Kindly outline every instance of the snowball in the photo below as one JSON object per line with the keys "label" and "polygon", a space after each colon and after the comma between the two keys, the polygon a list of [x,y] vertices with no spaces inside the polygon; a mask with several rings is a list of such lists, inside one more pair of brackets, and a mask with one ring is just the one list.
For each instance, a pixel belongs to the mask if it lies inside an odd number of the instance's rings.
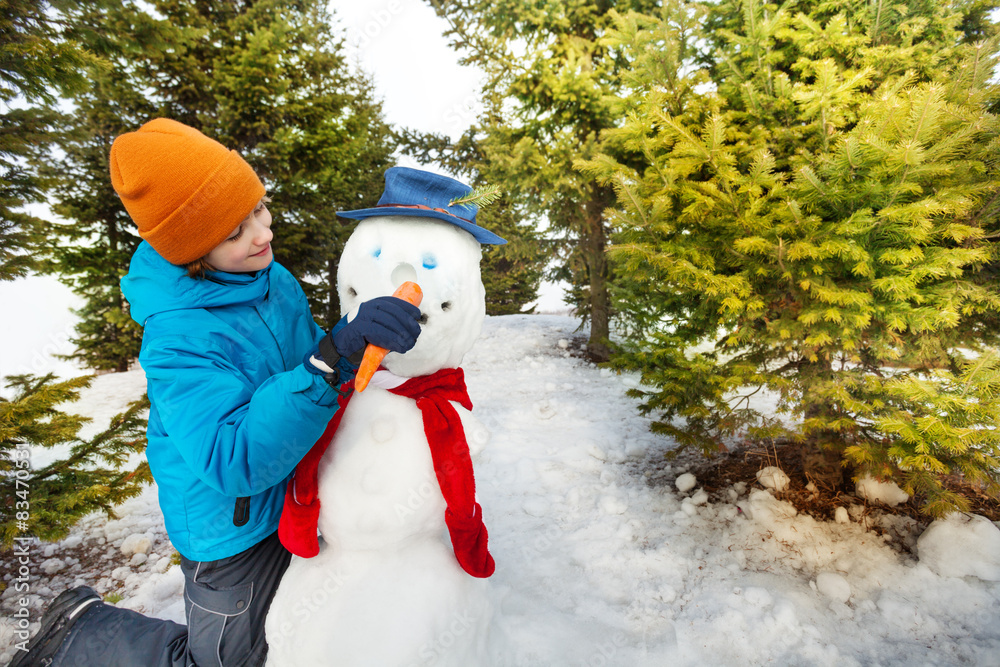
{"label": "snowball", "polygon": [[148,535],[141,534],[131,534],[122,543],[120,549],[122,554],[127,557],[139,553],[146,554],[151,550],[152,542]]}
{"label": "snowball", "polygon": [[612,515],[617,515],[624,514],[628,508],[628,504],[626,500],[622,498],[610,495],[606,495],[601,498],[599,504],[601,509],[605,514]]}
{"label": "snowball", "polygon": [[823,572],[818,575],[816,579],[816,585],[819,592],[833,600],[845,603],[848,601],[851,595],[851,587],[844,577],[836,573],[828,572]]}
{"label": "snowball", "polygon": [[745,599],[751,604],[757,607],[763,608],[767,608],[773,605],[774,599],[768,590],[760,587],[748,587],[743,594]]}
{"label": "snowball", "polygon": [[708,493],[704,489],[700,489],[691,496],[691,500],[692,504],[697,505],[703,505],[707,503],[709,499]]}
{"label": "snowball", "polygon": [[697,479],[692,473],[685,473],[679,476],[678,476],[675,482],[676,488],[682,493],[686,493],[693,489],[697,484]]}
{"label": "snowball", "polygon": [[779,467],[769,466],[758,471],[756,475],[758,482],[763,486],[777,492],[781,492],[787,489],[791,480]]}
{"label": "snowball", "polygon": [[893,482],[881,482],[868,475],[866,475],[857,481],[856,488],[857,495],[870,501],[883,503],[889,506],[896,506],[909,500],[910,496],[901,489]]}
{"label": "snowball", "polygon": [[977,515],[953,513],[942,519],[935,520],[917,539],[917,550],[920,562],[942,576],[955,577],[974,576],[987,581],[1000,581],[1000,530],[987,518]]}
{"label": "snowball", "polygon": [[42,562],[40,566],[41,570],[47,574],[52,575],[62,570],[66,567],[65,563],[61,560],[56,558],[51,558]]}
{"label": "snowball", "polygon": [[83,537],[78,535],[74,535],[68,537],[63,540],[62,544],[64,548],[70,549],[78,547],[83,543]]}
{"label": "snowball", "polygon": [[136,567],[146,563],[148,558],[146,554],[142,553],[135,553],[132,557],[130,561],[130,566]]}
{"label": "snowball", "polygon": [[835,511],[835,522],[839,524],[846,524],[850,523],[850,517],[848,512],[846,508],[842,507],[837,507]]}

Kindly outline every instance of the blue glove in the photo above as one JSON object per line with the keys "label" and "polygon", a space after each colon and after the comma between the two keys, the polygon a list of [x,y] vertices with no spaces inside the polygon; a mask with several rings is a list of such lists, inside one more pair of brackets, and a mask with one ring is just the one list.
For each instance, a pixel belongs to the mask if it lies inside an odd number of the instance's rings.
{"label": "blue glove", "polygon": [[406,352],[414,346],[421,331],[419,322],[421,317],[420,309],[401,299],[389,296],[376,298],[362,303],[356,316],[341,328],[335,327],[329,336],[332,340],[337,353],[341,356],[349,358],[363,351],[368,343],[396,352]]}

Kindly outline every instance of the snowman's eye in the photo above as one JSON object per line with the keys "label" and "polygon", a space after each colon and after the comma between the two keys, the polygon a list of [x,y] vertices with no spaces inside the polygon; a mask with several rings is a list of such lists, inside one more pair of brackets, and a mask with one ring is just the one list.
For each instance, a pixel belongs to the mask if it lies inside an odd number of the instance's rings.
{"label": "snowman's eye", "polygon": [[374,258],[378,259],[380,256],[381,252],[381,248],[376,248],[378,249],[375,249],[373,253],[372,253]]}
{"label": "snowman's eye", "polygon": [[452,305],[451,303],[446,301],[447,302],[442,302],[441,307],[442,311],[446,311],[450,310]]}
{"label": "snowman's eye", "polygon": [[432,255],[425,255],[422,260],[422,264],[425,269],[434,269],[437,265],[436,258]]}
{"label": "snowman's eye", "polygon": [[355,297],[357,296],[357,292],[356,291],[353,287],[349,287],[347,291],[349,296],[351,297]]}

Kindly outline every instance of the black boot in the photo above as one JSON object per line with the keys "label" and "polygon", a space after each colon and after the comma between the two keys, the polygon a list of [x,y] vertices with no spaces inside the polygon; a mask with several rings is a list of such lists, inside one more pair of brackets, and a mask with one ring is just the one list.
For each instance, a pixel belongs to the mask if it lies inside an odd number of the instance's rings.
{"label": "black boot", "polygon": [[76,621],[83,615],[84,611],[102,599],[92,588],[81,586],[63,592],[49,605],[42,619],[40,630],[29,643],[26,651],[19,651],[7,667],[46,667],[50,665],[56,653],[62,645]]}

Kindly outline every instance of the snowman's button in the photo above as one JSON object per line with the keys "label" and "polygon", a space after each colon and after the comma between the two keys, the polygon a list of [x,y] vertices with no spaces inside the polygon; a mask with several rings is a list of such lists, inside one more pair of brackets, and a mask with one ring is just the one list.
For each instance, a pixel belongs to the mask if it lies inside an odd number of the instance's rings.
{"label": "snowman's button", "polygon": [[387,442],[393,438],[397,430],[395,420],[391,418],[384,418],[373,422],[371,426],[371,436],[376,442],[383,443]]}

